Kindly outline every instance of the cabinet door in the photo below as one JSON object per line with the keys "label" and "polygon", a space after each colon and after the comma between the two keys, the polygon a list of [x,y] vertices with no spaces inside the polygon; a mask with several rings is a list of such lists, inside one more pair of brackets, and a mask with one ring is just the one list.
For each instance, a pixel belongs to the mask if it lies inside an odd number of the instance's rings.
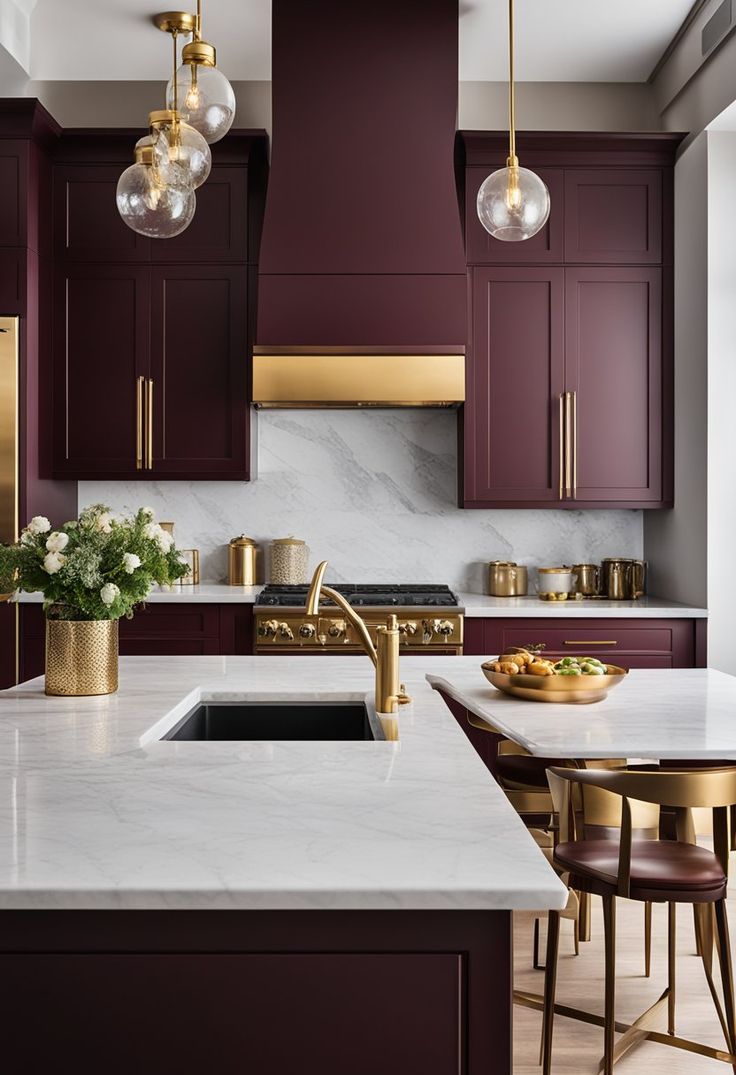
{"label": "cabinet door", "polygon": [[534,169],[550,190],[551,205],[550,216],[545,226],[534,236],[523,242],[506,242],[493,238],[480,223],[476,207],[478,191],[485,178],[494,171],[496,166],[470,166],[466,173],[466,189],[465,235],[467,260],[468,264],[561,263],[563,256],[564,185],[562,169],[549,168]]}
{"label": "cabinet door", "polygon": [[179,478],[248,478],[248,449],[247,268],[231,266],[176,266],[153,269],[152,304],[152,348],[151,375],[154,381],[153,476]]}
{"label": "cabinet door", "polygon": [[134,232],[123,221],[116,206],[116,188],[122,170],[121,166],[106,164],[88,164],[84,165],[55,165],[53,177],[53,192],[54,248],[56,256],[69,261],[101,261],[117,263],[132,261],[147,261],[150,256],[151,240]]}
{"label": "cabinet door", "polygon": [[54,476],[76,478],[145,476],[136,470],[137,426],[138,415],[136,377],[147,374],[149,358],[150,286],[149,269],[102,265],[73,265],[57,270],[55,282],[53,335],[54,401]]}
{"label": "cabinet door", "polygon": [[20,315],[25,314],[26,282],[26,253],[23,249],[0,248],[0,309],[5,316]]}
{"label": "cabinet door", "polygon": [[563,389],[564,360],[563,353],[563,268],[519,268],[475,269],[472,273],[472,349],[469,362],[465,427],[465,505],[483,507],[549,504],[560,500],[560,394]]}
{"label": "cabinet door", "polygon": [[27,235],[27,186],[28,164],[28,144],[22,141],[0,140],[0,246],[25,246]]}
{"label": "cabinet door", "polygon": [[151,240],[151,259],[156,262],[177,263],[194,263],[247,261],[248,242],[247,219],[247,169],[243,166],[214,166],[208,179],[196,192],[197,207],[194,219],[184,232],[174,238],[163,241]]}
{"label": "cabinet door", "polygon": [[662,358],[662,291],[661,270],[657,268],[592,267],[566,270],[566,387],[575,393],[576,501],[635,507],[640,504],[660,505],[663,499]]}
{"label": "cabinet door", "polygon": [[659,263],[662,259],[662,175],[660,169],[600,169],[574,170],[565,171],[565,261],[576,263]]}

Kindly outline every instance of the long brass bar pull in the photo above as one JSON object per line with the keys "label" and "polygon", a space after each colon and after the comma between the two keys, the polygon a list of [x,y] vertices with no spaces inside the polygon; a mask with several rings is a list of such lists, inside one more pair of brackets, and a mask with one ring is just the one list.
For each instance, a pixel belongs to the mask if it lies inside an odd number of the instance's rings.
{"label": "long brass bar pull", "polygon": [[564,640],[563,644],[567,646],[574,646],[578,647],[583,646],[614,646],[618,645],[618,640]]}
{"label": "long brass bar pull", "polygon": [[144,465],[144,390],[145,378],[142,376],[138,376],[136,382],[136,469],[141,470]]}
{"label": "long brass bar pull", "polygon": [[570,392],[566,392],[564,405],[565,409],[565,458],[564,462],[565,478],[565,497],[569,499],[572,495],[572,458],[571,441],[572,419],[572,401]]}
{"label": "long brass bar pull", "polygon": [[564,394],[560,392],[559,401],[559,482],[558,499],[562,500],[564,495],[563,486],[563,481],[565,457],[565,425],[564,402]]}
{"label": "long brass bar pull", "polygon": [[150,377],[147,381],[146,420],[146,469],[153,470],[153,406],[154,380]]}
{"label": "long brass bar pull", "polygon": [[572,429],[571,433],[572,451],[572,495],[573,499],[577,499],[577,402],[577,394],[575,390],[571,393],[572,405]]}

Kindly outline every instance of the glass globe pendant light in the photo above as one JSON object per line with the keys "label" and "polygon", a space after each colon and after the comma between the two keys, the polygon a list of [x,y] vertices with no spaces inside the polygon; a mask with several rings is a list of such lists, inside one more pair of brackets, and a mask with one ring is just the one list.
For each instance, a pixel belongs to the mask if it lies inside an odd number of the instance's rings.
{"label": "glass globe pendant light", "polygon": [[122,219],[133,231],[151,238],[165,239],[174,237],[184,231],[192,220],[196,207],[196,198],[193,187],[182,172],[178,182],[172,182],[172,176],[163,177],[156,164],[153,140],[150,135],[140,140],[135,149],[135,163],[123,172],[118,182],[116,196],[117,206]]}
{"label": "glass globe pendant light", "polygon": [[509,153],[505,167],[494,172],[486,178],[479,190],[477,198],[477,212],[481,223],[491,236],[502,241],[523,241],[535,235],[546,223],[550,212],[550,195],[545,183],[533,172],[520,166],[516,152],[514,64],[514,0],[509,0]]}
{"label": "glass globe pendant light", "polygon": [[232,86],[216,65],[216,49],[201,38],[201,0],[197,0],[197,12],[193,38],[182,50],[182,65],[169,83],[167,89],[167,104],[173,109],[178,81],[178,107],[182,120],[197,130],[209,144],[217,142],[228,132],[234,120],[236,103]]}

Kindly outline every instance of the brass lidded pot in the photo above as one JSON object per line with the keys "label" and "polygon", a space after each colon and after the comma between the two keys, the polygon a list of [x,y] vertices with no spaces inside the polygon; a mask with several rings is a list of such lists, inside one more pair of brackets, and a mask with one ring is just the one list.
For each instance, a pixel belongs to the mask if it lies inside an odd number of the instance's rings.
{"label": "brass lidded pot", "polygon": [[488,564],[488,593],[492,596],[507,597],[526,596],[528,591],[528,574],[527,567],[514,562],[498,561],[493,561]]}
{"label": "brass lidded pot", "polygon": [[243,534],[231,539],[228,548],[228,584],[234,586],[252,586],[257,584],[259,549],[257,542]]}
{"label": "brass lidded pot", "polygon": [[600,593],[601,581],[601,569],[599,565],[595,564],[575,564],[572,569],[576,582],[576,592],[586,596],[596,596]]}

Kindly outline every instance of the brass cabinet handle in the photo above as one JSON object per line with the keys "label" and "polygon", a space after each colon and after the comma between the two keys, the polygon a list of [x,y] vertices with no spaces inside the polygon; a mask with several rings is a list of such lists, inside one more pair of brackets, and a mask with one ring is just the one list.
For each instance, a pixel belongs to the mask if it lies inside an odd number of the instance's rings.
{"label": "brass cabinet handle", "polygon": [[559,482],[558,499],[563,500],[563,476],[565,465],[565,417],[564,394],[560,392],[559,401]]}
{"label": "brass cabinet handle", "polygon": [[572,430],[571,434],[572,450],[572,495],[573,499],[577,499],[577,391],[571,391],[572,409]]}
{"label": "brass cabinet handle", "polygon": [[139,375],[136,380],[136,469],[143,469],[144,453],[143,445],[144,439],[144,421],[143,417],[144,401],[144,388],[145,378]]}
{"label": "brass cabinet handle", "polygon": [[562,643],[567,646],[616,646],[619,642],[616,640],[566,640]]}
{"label": "brass cabinet handle", "polygon": [[146,431],[146,467],[149,471],[153,469],[153,402],[154,382],[151,377],[147,381]]}
{"label": "brass cabinet handle", "polygon": [[564,482],[565,488],[565,497],[568,498],[572,496],[572,463],[571,440],[572,416],[571,417],[572,403],[572,393],[566,391],[564,404],[565,414],[565,455],[564,462],[565,478]]}

